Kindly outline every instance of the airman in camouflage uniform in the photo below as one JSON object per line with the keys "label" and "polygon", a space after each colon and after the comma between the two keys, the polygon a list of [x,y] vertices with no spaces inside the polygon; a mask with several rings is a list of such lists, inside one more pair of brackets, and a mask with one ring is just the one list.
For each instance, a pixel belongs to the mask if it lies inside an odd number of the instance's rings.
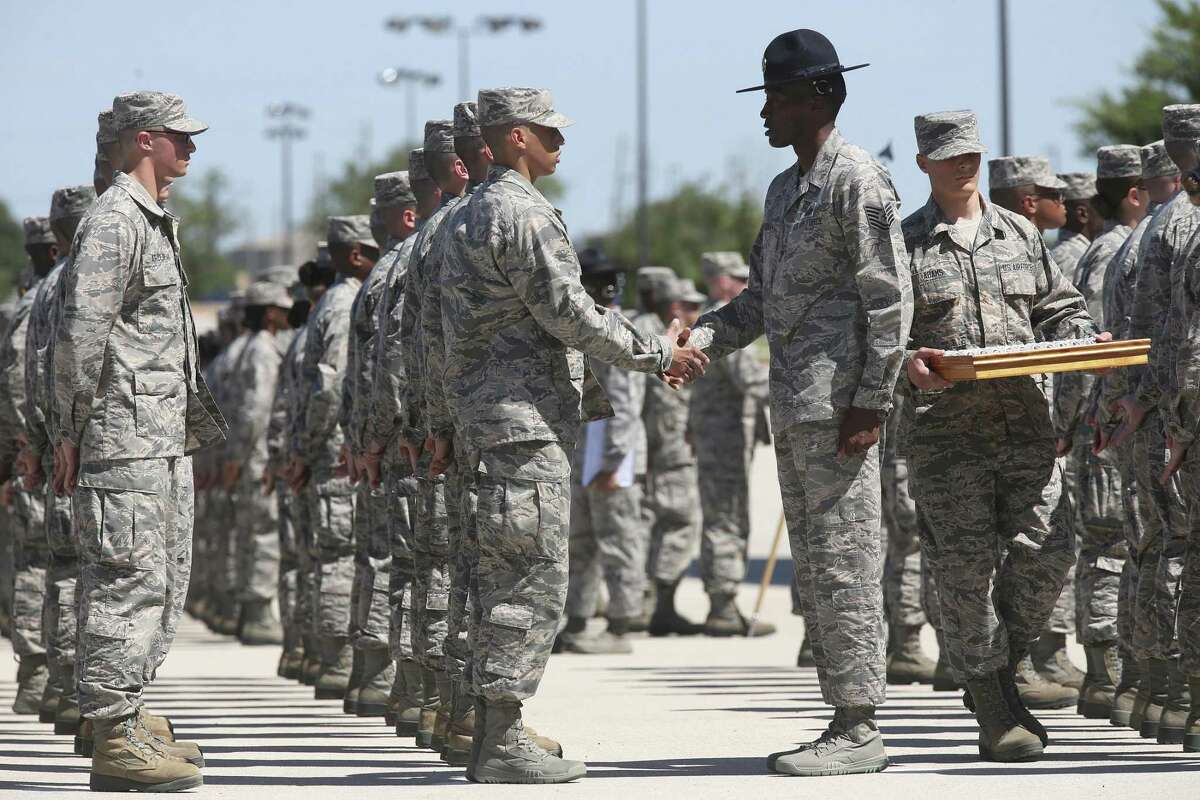
{"label": "airman in camouflage uniform", "polygon": [[0,345],[0,463],[5,483],[11,486],[14,530],[13,557],[14,570],[10,637],[19,662],[17,695],[13,704],[14,714],[38,714],[40,705],[44,722],[52,722],[58,699],[50,685],[42,622],[47,568],[51,559],[45,533],[43,493],[26,490],[19,475],[13,475],[13,464],[26,442],[24,360],[30,317],[39,285],[55,263],[58,247],[48,217],[33,217],[23,220],[25,248],[33,268],[30,284],[25,286]]}
{"label": "airman in camouflage uniform", "polygon": [[1095,195],[1095,173],[1058,173],[1057,178],[1065,185],[1062,191],[1067,214],[1066,224],[1061,227],[1057,242],[1049,252],[1064,275],[1075,275],[1075,266],[1092,241],[1104,231],[1104,220],[1090,202]]}
{"label": "airman in camouflage uniform", "polygon": [[824,701],[836,708],[833,721],[817,743],[769,756],[768,767],[784,774],[809,775],[876,772],[888,766],[874,711],[885,699],[879,452],[880,427],[890,411],[911,317],[912,299],[897,209],[898,199],[888,171],[860,148],[845,141],[835,124],[845,94],[844,70],[831,43],[817,31],[799,30],[780,35],[767,46],[763,66],[765,101],[761,114],[772,147],[794,147],[798,161],[775,178],[767,191],[763,224],[750,255],[750,277],[747,289],[721,309],[702,316],[691,338],[715,358],[725,356],[766,334],[771,358],[769,394],[781,492],[804,615],[811,626],[813,652]]}
{"label": "airman in camouflage uniform", "polygon": [[[578,440],[582,408],[585,353],[624,369],[695,377],[705,358],[693,349],[677,349],[668,338],[644,339],[620,315],[597,307],[580,284],[578,260],[558,214],[531,182],[554,171],[566,118],[554,111],[548,90],[500,89],[480,91],[477,110],[482,134],[497,159],[487,181],[470,196],[452,231],[443,266],[442,320],[446,354],[446,394],[469,451],[460,455],[460,468],[472,470],[477,493],[478,577],[478,625],[471,643],[477,731],[476,756],[467,773],[477,782],[564,782],[585,775],[585,765],[553,757],[531,741],[522,727],[520,705],[537,690],[556,633],[567,590],[567,555],[570,506],[570,452]],[[680,327],[673,323],[668,336],[678,336]]]}
{"label": "airman in camouflage uniform", "polygon": [[70,256],[70,248],[80,222],[96,198],[93,185],[61,188],[53,195],[49,219],[59,247],[60,259],[38,287],[30,314],[24,354],[25,405],[24,412],[26,440],[24,472],[27,489],[42,492],[45,515],[45,534],[50,553],[43,610],[44,638],[52,683],[62,692],[54,718],[56,733],[73,735],[79,731],[79,713],[74,671],[75,659],[77,588],[79,569],[77,544],[73,529],[70,498],[56,493],[46,477],[53,474],[53,442],[57,427],[52,400],[53,386],[50,374],[53,336],[60,307],[58,300],[61,275]]}
{"label": "airman in camouflage uniform", "polygon": [[[1054,264],[1036,227],[1023,217],[982,199],[977,190],[980,144],[975,114],[966,110],[917,116],[915,126],[921,169],[929,174],[933,193],[926,206],[904,220],[905,240],[909,248],[915,307],[910,341],[918,348],[907,365],[914,401],[906,410],[906,444],[914,494],[923,519],[922,548],[937,580],[944,636],[953,670],[965,680],[981,730],[980,755],[1000,761],[1039,759],[1044,745],[1039,724],[1023,707],[1012,672],[1042,629],[1074,556],[1073,529],[1057,508],[1060,486],[1047,398],[1038,380],[1026,377],[949,384],[929,369],[930,360],[943,350],[1019,345],[1040,340],[1087,338],[1097,335],[1082,298]],[[1014,168],[1014,185],[1030,182],[1035,176],[1019,165]]]}
{"label": "airman in camouflage uniform", "polygon": [[292,459],[288,471],[292,491],[305,492],[316,550],[317,598],[315,609],[317,645],[321,655],[322,669],[315,686],[316,699],[345,699],[354,655],[349,643],[351,600],[355,569],[352,529],[355,503],[354,488],[347,474],[344,450],[345,437],[339,423],[351,334],[350,313],[355,296],[378,257],[366,215],[329,217],[327,239],[330,257],[341,279],[325,292],[308,319],[303,366],[304,391],[298,399],[296,426],[292,433]]}
{"label": "airman in camouflage uniform", "polygon": [[[1079,711],[1089,718],[1109,719],[1119,670],[1116,640],[1118,594],[1127,550],[1122,523],[1122,491],[1119,468],[1113,453],[1092,454],[1093,430],[1088,421],[1088,402],[1095,377],[1081,373],[1066,373],[1056,376],[1054,416],[1059,452],[1068,452],[1076,479],[1074,501],[1080,552],[1076,567],[1076,631],[1087,651],[1088,673],[1080,692]],[[1146,195],[1137,187],[1141,180],[1141,150],[1135,145],[1119,145],[1099,148],[1095,198],[1091,204],[1105,221],[1106,232],[1095,238],[1078,261],[1073,278],[1094,321],[1102,328],[1110,326],[1104,314],[1103,283],[1108,264],[1145,213]]]}
{"label": "airman in camouflage uniform", "polygon": [[[390,623],[389,588],[391,584],[392,556],[388,518],[392,501],[381,481],[369,481],[360,473],[355,510],[355,585],[351,623],[351,638],[360,667],[356,686],[352,684],[346,699],[347,708],[360,716],[383,716],[395,679],[395,666],[389,648]],[[376,349],[379,339],[379,306],[390,270],[408,232],[414,228],[416,202],[407,172],[391,172],[374,177],[374,210],[385,236],[381,257],[363,283],[351,309],[352,338],[350,343],[349,366],[344,382],[343,423],[351,462],[357,474],[364,470],[366,413],[372,396]]]}
{"label": "airman in camouflage uniform", "polygon": [[[735,352],[715,363],[692,388],[687,421],[687,438],[695,452],[702,519],[700,554],[701,577],[712,606],[729,608],[746,573],[746,558],[750,532],[749,501],[749,479],[754,450],[760,439],[767,393],[767,370],[750,348]],[[714,252],[701,255],[702,272],[716,301],[706,311],[717,311],[744,290],[751,271],[740,254],[732,252]],[[674,606],[662,607],[666,587],[660,585],[658,595],[662,615],[669,615]],[[773,626],[762,622],[751,633],[758,635],[773,631]],[[746,623],[726,627],[746,634]],[[739,615],[728,614],[730,621],[742,622]]]}
{"label": "airman in camouflage uniform", "polygon": [[[1147,514],[1157,520],[1156,509],[1142,504],[1140,497],[1152,489],[1139,485],[1132,439],[1126,438],[1113,446],[1122,484],[1123,527],[1128,555],[1124,566],[1119,597],[1117,625],[1120,642],[1120,671],[1109,719],[1114,725],[1129,726],[1135,696],[1143,679],[1134,653],[1135,625],[1154,627],[1153,581],[1142,591],[1141,576],[1145,548],[1152,544],[1146,530],[1159,531],[1155,522],[1146,520]],[[1157,210],[1178,192],[1180,183],[1179,169],[1166,153],[1163,140],[1141,147],[1142,178],[1149,195],[1149,212],[1138,224],[1109,263],[1103,285],[1104,318],[1117,339],[1130,339],[1131,308],[1134,297],[1140,244]],[[1092,404],[1097,421],[1100,449],[1107,447],[1117,420],[1115,415],[1120,398],[1129,392],[1128,377],[1133,370],[1123,369],[1108,372],[1097,379]],[[1158,548],[1151,547],[1156,567]]]}
{"label": "airman in camouflage uniform", "polygon": [[[1154,609],[1152,616],[1134,619],[1134,653],[1144,677],[1130,720],[1145,738],[1157,738],[1162,708],[1168,703],[1169,681],[1182,692],[1175,638],[1179,585],[1187,545],[1187,511],[1178,473],[1164,485],[1158,480],[1166,463],[1166,421],[1159,406],[1174,376],[1173,354],[1167,328],[1178,322],[1172,302],[1171,269],[1200,222],[1200,211],[1190,203],[1186,192],[1180,192],[1155,213],[1139,246],[1137,276],[1129,330],[1131,338],[1151,338],[1150,365],[1131,370],[1128,378],[1129,392],[1119,402],[1123,425],[1113,436],[1118,445],[1133,430],[1135,479],[1139,487],[1139,505],[1156,512],[1144,515],[1146,547],[1141,547],[1139,593],[1152,596],[1138,608]],[[1200,105],[1173,105],[1163,108],[1164,147],[1184,174],[1197,162],[1193,146],[1194,130],[1200,123]],[[1168,309],[1167,324],[1163,324],[1163,309]]]}
{"label": "airman in camouflage uniform", "polygon": [[55,340],[53,362],[55,401],[60,415],[58,448],[66,490],[72,494],[81,558],[77,678],[80,710],[95,725],[91,788],[177,790],[200,785],[202,757],[195,744],[163,740],[148,727],[142,712],[142,687],[151,680],[174,636],[190,576],[193,498],[190,452],[222,440],[226,425],[198,371],[196,335],[179,255],[177,222],[159,203],[172,179],[186,173],[194,136],[207,128],[188,116],[180,97],[156,92],[133,92],[114,99],[115,126],[120,131],[125,170],[98,201],[74,244],[74,258],[62,276],[63,305]]}
{"label": "airman in camouflage uniform", "polygon": [[291,339],[285,314],[293,306],[289,290],[283,285],[262,280],[250,285],[246,291],[244,317],[248,337],[231,372],[227,396],[231,409],[237,409],[224,450],[223,487],[233,503],[236,544],[237,582],[241,607],[240,642],[250,645],[282,644],[282,629],[274,614],[279,585],[280,553],[280,510],[277,500],[262,490],[262,475],[268,460],[268,431],[284,354]]}

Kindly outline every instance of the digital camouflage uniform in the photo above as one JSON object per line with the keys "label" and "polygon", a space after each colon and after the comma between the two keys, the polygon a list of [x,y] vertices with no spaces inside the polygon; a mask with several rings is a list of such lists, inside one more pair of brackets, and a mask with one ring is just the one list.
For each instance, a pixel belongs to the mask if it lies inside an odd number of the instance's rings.
{"label": "digital camouflage uniform", "polygon": [[748,345],[765,332],[770,350],[770,404],[781,490],[804,617],[811,626],[811,641],[824,701],[838,707],[879,705],[885,697],[879,447],[842,460],[836,457],[841,419],[850,406],[889,413],[909,326],[912,300],[894,190],[888,171],[833,130],[806,174],[795,164],[773,179],[766,198],[763,224],[751,253],[749,287],[726,306],[701,318],[692,339],[716,359]]}
{"label": "digital camouflage uniform", "polygon": [[[215,449],[199,454],[195,466],[211,476],[213,482],[206,492],[205,510],[207,516],[204,527],[207,534],[207,566],[209,574],[208,587],[223,617],[231,617],[239,612],[238,599],[242,589],[239,585],[237,534],[234,499],[221,486],[221,450]],[[236,388],[236,368],[250,333],[242,331],[214,359],[206,373],[212,377],[211,390],[215,401],[221,409],[235,409],[233,398]]]}
{"label": "digital camouflage uniform", "polygon": [[885,426],[881,459],[881,480],[882,516],[886,541],[886,555],[883,578],[885,608],[889,625],[894,628],[923,626],[927,620],[925,598],[933,591],[926,585],[931,577],[924,565],[920,542],[917,507],[913,496],[907,459],[899,450],[900,426],[906,400],[905,392],[896,392],[894,407]]}
{"label": "digital camouflage uniform", "polygon": [[194,494],[189,453],[223,439],[225,423],[198,371],[195,330],[179,255],[177,223],[136,181],[119,173],[75,239],[73,261],[63,277],[63,306],[55,341],[53,371],[61,440],[79,448],[80,473],[72,504],[81,554],[78,660],[79,705],[84,717],[120,719],[139,710],[143,685],[151,679],[174,637],[190,577]]}
{"label": "digital camouflage uniform", "polygon": [[[1080,371],[1056,375],[1054,419],[1058,438],[1072,442],[1069,458],[1073,463],[1075,520],[1078,524],[1079,552],[1075,573],[1076,629],[1081,644],[1095,645],[1117,641],[1117,605],[1127,548],[1123,527],[1122,488],[1119,465],[1114,452],[1106,451],[1096,456],[1092,451],[1093,430],[1087,421],[1089,411],[1088,402],[1095,377]],[[1098,328],[1108,331],[1108,323],[1104,315],[1103,280],[1109,264],[1133,229],[1118,223],[1097,238],[1078,262],[1073,281]]]}
{"label": "digital camouflage uniform", "polygon": [[[922,547],[937,582],[943,628],[951,665],[961,678],[972,679],[1005,669],[1043,629],[1074,556],[1073,530],[1058,505],[1061,477],[1054,454],[1052,426],[1046,394],[1036,376],[964,382],[941,391],[912,391],[913,403],[906,413],[906,442],[915,496],[923,518]],[[1095,336],[1083,300],[1052,261],[1037,230],[1026,220],[986,201],[974,243],[963,242],[933,200],[904,221],[905,241],[909,247],[915,307],[910,343],[949,350]]]}
{"label": "digital camouflage uniform", "polygon": [[565,608],[569,618],[588,619],[595,615],[599,606],[601,581],[607,589],[608,604],[604,615],[611,620],[628,620],[641,614],[644,588],[648,534],[642,515],[642,488],[635,479],[630,486],[621,486],[610,492],[594,485],[582,486],[587,447],[599,447],[599,471],[617,473],[625,459],[634,459],[641,445],[639,419],[648,381],[643,373],[625,371],[592,359],[588,366],[612,405],[613,417],[587,423],[584,439],[590,426],[601,426],[601,435],[594,443],[581,441],[575,450],[572,468],[569,555],[569,581]]}
{"label": "digital camouflage uniform", "polygon": [[[746,574],[746,559],[750,533],[749,486],[751,464],[758,441],[768,389],[768,372],[753,351],[747,347],[711,364],[704,375],[692,385],[687,421],[688,437],[695,454],[702,522],[700,546],[702,580],[708,595],[734,595]],[[719,310],[725,303],[716,303],[709,311]]]}
{"label": "digital camouflage uniform", "polygon": [[346,372],[351,331],[350,310],[362,282],[353,276],[342,276],[322,296],[308,318],[302,372],[302,391],[298,399],[292,435],[292,450],[307,467],[310,476],[304,491],[314,545],[315,596],[314,621],[323,663],[328,666],[338,661],[349,637],[352,588],[355,568],[352,528],[355,506],[354,487],[344,474],[337,474],[339,459],[345,439],[339,423],[343,378]]}
{"label": "digital camouflage uniform", "polygon": [[[291,652],[302,642],[307,657],[317,657],[308,649],[313,647],[311,605],[312,561],[310,528],[306,507],[301,498],[292,494],[285,480],[275,477],[273,488],[279,513],[279,579],[277,591],[280,617],[284,636],[284,650]],[[306,327],[291,333],[281,362],[266,435],[268,464],[273,475],[281,475],[286,466],[289,447],[288,433],[296,396],[301,389],[302,365]]]}
{"label": "digital camouflage uniform", "polygon": [[494,166],[487,181],[472,194],[451,234],[443,266],[442,320],[446,354],[445,377],[450,409],[469,448],[462,467],[471,470],[477,493],[478,577],[478,624],[471,644],[474,694],[490,705],[519,703],[536,693],[556,633],[567,593],[571,452],[579,438],[583,399],[584,353],[623,369],[657,373],[671,366],[672,348],[665,339],[645,340],[620,314],[597,307],[580,284],[578,260],[559,214],[523,176],[508,167]]}
{"label": "digital camouflage uniform", "polygon": [[1190,204],[1186,193],[1181,191],[1158,209],[1148,226],[1139,247],[1136,283],[1129,327],[1130,338],[1151,338],[1150,364],[1143,368],[1132,368],[1127,379],[1132,395],[1148,412],[1133,438],[1135,479],[1139,490],[1138,504],[1142,511],[1144,544],[1139,548],[1138,609],[1152,610],[1151,614],[1134,616],[1134,654],[1139,660],[1168,657],[1173,654],[1179,585],[1186,549],[1186,510],[1178,473],[1165,488],[1158,480],[1166,460],[1165,421],[1158,408],[1166,381],[1166,366],[1173,356],[1163,342],[1163,310],[1171,307],[1171,264],[1196,228],[1200,212]]}

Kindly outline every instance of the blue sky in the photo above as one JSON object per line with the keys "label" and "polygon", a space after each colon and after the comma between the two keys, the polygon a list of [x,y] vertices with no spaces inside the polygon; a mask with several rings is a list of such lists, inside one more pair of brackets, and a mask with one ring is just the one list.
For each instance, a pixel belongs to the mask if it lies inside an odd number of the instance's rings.
{"label": "blue sky", "polygon": [[[406,137],[405,91],[381,87],[374,77],[383,67],[400,66],[442,73],[441,85],[418,91],[419,118],[448,117],[457,96],[457,59],[453,37],[385,31],[382,20],[393,14],[452,14],[464,25],[484,14],[512,13],[540,17],[545,28],[531,35],[510,33],[472,38],[471,86],[534,85],[553,89],[559,109],[573,117],[559,173],[568,190],[560,204],[573,234],[600,232],[612,225],[614,209],[631,207],[635,198],[635,102],[634,1],[544,2],[457,0],[453,3],[220,0],[142,5],[116,14],[111,3],[57,0],[8,1],[0,9],[0,96],[7,112],[0,121],[0,194],[16,215],[45,214],[54,188],[90,181],[95,115],[120,90],[152,88],[178,92],[212,129],[198,139],[193,171],[218,167],[231,176],[249,237],[272,235],[279,228],[279,145],[265,138],[267,104],[285,99],[311,108],[308,137],[296,147],[297,217],[304,211],[318,180],[364,149],[376,156]],[[929,111],[972,107],[980,114],[985,143],[999,153],[995,0],[844,0],[840,2],[649,0],[651,195],[661,196],[686,179],[733,180],[762,193],[772,176],[791,162],[791,152],[770,149],[761,133],[760,93],[734,95],[736,89],[757,83],[763,48],[775,34],[802,26],[820,30],[833,41],[844,64],[870,62],[871,67],[848,74],[849,97],[839,123],[847,138],[875,152],[892,140],[896,159],[892,169],[906,211],[924,203],[928,185],[913,163],[912,116]],[[1079,116],[1071,101],[1128,80],[1127,70],[1158,16],[1153,1],[1010,0],[1013,150],[1052,156],[1058,172],[1090,168],[1071,126]],[[121,34],[115,19],[141,26],[136,35]]]}

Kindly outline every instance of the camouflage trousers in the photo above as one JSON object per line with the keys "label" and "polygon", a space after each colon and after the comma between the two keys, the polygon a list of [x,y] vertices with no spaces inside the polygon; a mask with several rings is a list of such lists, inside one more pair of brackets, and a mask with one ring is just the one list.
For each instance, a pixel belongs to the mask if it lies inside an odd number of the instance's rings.
{"label": "camouflage trousers", "polygon": [[193,559],[195,566],[188,589],[189,599],[196,600],[203,598],[206,602],[213,596],[210,588],[212,579],[210,562],[212,558],[210,528],[207,518],[208,492],[196,491],[194,501]]}
{"label": "camouflage trousers", "polygon": [[476,527],[479,547],[478,584],[478,621],[471,644],[474,695],[492,703],[520,702],[533,697],[542,678],[560,622],[567,593],[571,489],[571,457],[558,442],[530,441],[498,446],[473,454],[466,467],[474,468],[477,493]]}
{"label": "camouflage trousers", "polygon": [[1085,645],[1098,645],[1118,640],[1117,622],[1119,597],[1127,553],[1126,536],[1123,525],[1123,496],[1119,465],[1112,451],[1096,455],[1091,452],[1092,430],[1084,425],[1085,429],[1076,439],[1070,456],[1075,462],[1076,481],[1075,504],[1079,552],[1075,575],[1076,621],[1075,627],[1080,642]]}
{"label": "camouflage trousers", "polygon": [[458,523],[457,514],[451,515],[447,490],[448,480],[446,474],[434,479],[427,478],[432,454],[424,451],[417,463],[418,492],[412,542],[415,570],[412,596],[415,618],[413,646],[416,660],[426,669],[444,672],[445,642],[448,631],[449,594],[449,550],[450,526]]}
{"label": "camouflage trousers", "polygon": [[347,478],[326,476],[320,480],[313,480],[306,489],[309,505],[309,518],[315,547],[314,568],[315,585],[314,628],[317,636],[324,640],[343,639],[350,635],[351,598],[355,572],[353,534],[353,522],[355,507],[354,489]]}
{"label": "camouflage trousers", "polygon": [[1050,440],[1016,442],[1004,437],[977,436],[913,442],[909,454],[913,491],[920,510],[922,548],[936,583],[940,621],[952,670],[961,677],[969,678],[1000,670],[1042,633],[1074,556],[1074,528],[1060,505],[1063,465],[1056,459]]}
{"label": "camouflage trousers", "polygon": [[388,535],[392,558],[389,576],[389,645],[393,659],[397,661],[413,659],[413,632],[414,622],[412,592],[415,568],[412,549],[413,525],[418,490],[416,481],[409,466],[398,461],[391,461],[384,464],[385,485],[388,502]]}
{"label": "camouflage trousers", "polygon": [[1121,495],[1122,529],[1125,540],[1127,554],[1121,576],[1117,613],[1117,633],[1122,647],[1132,652],[1133,646],[1133,619],[1138,593],[1139,575],[1138,548],[1144,538],[1142,520],[1139,507],[1138,486],[1133,465],[1134,453],[1132,440],[1128,439],[1115,449],[1115,458],[1121,470]]}
{"label": "camouflage trousers", "polygon": [[648,533],[643,526],[641,511],[641,487],[636,484],[609,492],[572,482],[572,491],[569,542],[569,579],[566,607],[567,616],[586,619],[595,615],[599,604],[601,582],[607,587],[608,601],[606,616],[610,619],[628,619],[641,614],[646,576],[645,568]]}
{"label": "camouflage trousers", "polygon": [[698,444],[696,470],[701,513],[700,558],[701,576],[707,595],[733,595],[746,576],[746,563],[750,529],[749,504],[749,477],[754,445],[752,441],[739,452],[716,452],[714,448]]}
{"label": "camouflage trousers", "polygon": [[922,603],[923,585],[925,581],[917,518],[917,508],[911,493],[907,461],[891,452],[888,446],[880,466],[881,482],[882,517],[886,536],[886,551],[883,576],[884,603],[889,625],[896,627],[916,627],[925,624],[926,618]]}
{"label": "camouflage trousers", "polygon": [[212,577],[211,588],[214,597],[226,602],[238,599],[239,589],[237,534],[234,518],[235,506],[232,498],[223,488],[217,487],[209,490],[206,510],[211,521],[210,536],[212,559],[209,565]]}
{"label": "camouflage trousers", "polygon": [[1059,513],[1071,522],[1076,533],[1075,537],[1076,557],[1072,561],[1063,584],[1050,614],[1045,631],[1056,634],[1069,635],[1075,631],[1075,622],[1077,614],[1076,589],[1076,565],[1079,556],[1080,536],[1081,529],[1075,500],[1079,478],[1074,460],[1069,456],[1058,458],[1062,476],[1061,486],[1053,488],[1058,499],[1056,506],[1039,505],[1039,509]]}
{"label": "camouflage trousers", "polygon": [[685,464],[672,467],[649,470],[646,476],[646,487],[642,500],[643,517],[649,533],[647,572],[651,580],[667,583],[674,583],[680,580],[695,556],[700,527],[700,511],[695,464]]}
{"label": "camouflage trousers", "polygon": [[1138,570],[1137,592],[1132,616],[1133,652],[1137,659],[1167,658],[1175,652],[1175,623],[1178,605],[1179,578],[1182,572],[1187,539],[1186,509],[1177,476],[1166,488],[1162,486],[1159,479],[1167,457],[1165,437],[1160,414],[1156,410],[1147,415],[1133,439],[1133,464],[1142,537],[1135,552]]}
{"label": "camouflage trousers", "polygon": [[279,537],[280,513],[277,498],[261,492],[261,469],[244,468],[231,498],[235,536],[238,598],[243,602],[273,601],[277,597],[281,554]]}
{"label": "camouflage trousers", "polygon": [[775,434],[775,448],[780,485],[801,608],[807,625],[824,702],[835,707],[880,705],[885,699],[885,639],[883,621],[880,473],[878,445],[860,455],[839,461],[836,457],[840,419],[800,423]]}
{"label": "camouflage trousers", "polygon": [[[460,463],[456,463],[448,474],[447,492],[449,512],[458,521],[450,526],[449,587],[448,624],[444,650],[446,671],[461,689],[470,692],[471,659],[470,640],[476,604],[474,600],[478,592],[477,577],[479,553],[476,526],[476,490],[472,471],[463,467]],[[455,452],[461,455],[465,452],[465,443],[460,440],[455,442]]]}
{"label": "camouflage trousers", "polygon": [[1181,658],[1180,666],[1185,675],[1200,676],[1200,445],[1193,443],[1188,452],[1181,471],[1185,494],[1189,503],[1189,518],[1186,559],[1181,577],[1178,613],[1178,639]]}
{"label": "camouflage trousers", "polygon": [[[46,585],[43,609],[43,635],[52,678],[55,684],[74,694],[74,668],[76,653],[79,561],[76,537],[74,533],[71,498],[56,496],[47,482],[43,495],[45,512],[45,530],[50,557],[46,575]],[[42,466],[52,469],[52,462]]]}
{"label": "camouflage trousers", "polygon": [[392,558],[387,519],[389,499],[383,487],[372,488],[364,481],[358,485],[353,527],[355,551],[355,565],[350,632],[351,644],[358,650],[388,650],[390,622],[389,592]]}
{"label": "camouflage trousers", "polygon": [[11,620],[14,571],[14,518],[9,508],[0,505],[0,622],[7,624],[7,620]]}
{"label": "camouflage trousers", "polygon": [[51,558],[45,531],[45,505],[41,493],[28,492],[17,486],[13,496],[12,516],[14,523],[13,589],[11,602],[12,616],[10,634],[14,652],[18,657],[39,656],[45,653],[43,622],[43,609],[46,590],[46,573]]}
{"label": "camouflage trousers", "polygon": [[[294,532],[294,573],[295,597],[292,605],[291,623],[296,633],[304,643],[306,654],[315,656],[315,566],[315,545],[310,518],[310,508],[306,490],[300,494],[288,494],[287,499]],[[286,545],[281,543],[281,581],[286,580],[289,573],[287,568],[288,558]],[[282,611],[282,597],[281,593],[281,615]]]}
{"label": "camouflage trousers", "polygon": [[141,706],[143,687],[151,681],[174,640],[190,578],[194,491],[190,457],[107,461],[83,464],[73,499],[73,511],[80,544],[80,594],[77,673],[81,714],[92,719],[129,716]]}
{"label": "camouflage trousers", "polygon": [[283,637],[284,651],[292,651],[301,646],[303,628],[297,624],[298,606],[301,602],[300,556],[299,551],[302,545],[299,515],[301,509],[284,481],[276,480],[273,494],[277,507],[278,528],[277,532],[280,557],[278,574],[277,591],[278,604]]}

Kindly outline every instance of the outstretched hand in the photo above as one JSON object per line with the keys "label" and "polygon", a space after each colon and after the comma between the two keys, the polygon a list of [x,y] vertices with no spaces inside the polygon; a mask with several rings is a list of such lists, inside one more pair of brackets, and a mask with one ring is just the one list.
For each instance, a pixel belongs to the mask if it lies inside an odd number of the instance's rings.
{"label": "outstretched hand", "polygon": [[[678,318],[672,320],[665,334],[672,343],[672,361],[670,367],[665,373],[667,377],[676,379],[689,384],[704,374],[709,359],[701,349],[687,344],[690,338],[690,328],[685,328]],[[675,386],[668,381],[669,385]]]}

